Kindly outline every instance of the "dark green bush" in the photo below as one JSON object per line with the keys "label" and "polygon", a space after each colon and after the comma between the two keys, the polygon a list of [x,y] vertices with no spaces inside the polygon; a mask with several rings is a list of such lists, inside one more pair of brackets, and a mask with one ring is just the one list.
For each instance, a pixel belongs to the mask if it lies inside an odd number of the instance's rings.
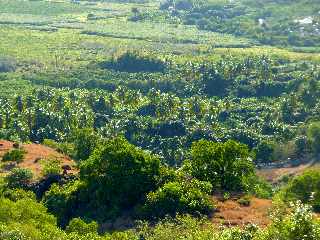
{"label": "dark green bush", "polygon": [[72,217],[77,214],[79,210],[76,206],[76,204],[81,204],[82,198],[86,199],[86,195],[81,198],[78,198],[79,189],[84,185],[81,181],[72,181],[62,186],[57,185],[59,184],[53,184],[49,190],[45,194],[43,198],[43,202],[50,212],[56,216],[58,220],[58,223],[62,226],[66,226]]}
{"label": "dark green bush", "polygon": [[97,233],[98,229],[98,224],[95,222],[93,222],[87,223],[80,218],[75,218],[70,221],[68,226],[66,228],[66,232],[69,233],[76,233],[80,235],[85,235],[91,233]]}
{"label": "dark green bush", "polygon": [[0,58],[0,73],[3,72],[12,72],[16,70],[17,66],[17,64],[15,60],[11,58],[1,57]]}
{"label": "dark green bush", "polygon": [[33,175],[32,171],[28,169],[18,168],[14,168],[5,178],[5,182],[6,182],[9,188],[26,188],[31,181],[32,181]]}
{"label": "dark green bush", "polygon": [[308,136],[308,140],[310,141],[311,145],[312,152],[313,152],[315,156],[318,156],[320,153],[320,122],[313,122],[315,123],[311,123],[307,130]]}
{"label": "dark green bush", "polygon": [[167,67],[165,62],[149,53],[135,52],[125,52],[125,53],[115,58],[110,62],[103,63],[102,66],[105,67],[114,69],[118,71],[131,72],[163,72],[166,68]]}
{"label": "dark green bush", "polygon": [[196,179],[190,180],[184,180],[177,182],[169,182],[165,184],[156,191],[148,193],[146,202],[143,208],[144,214],[149,217],[163,217],[167,215],[183,214],[187,213],[192,214],[209,214],[213,209],[213,205],[212,201],[209,196],[212,190],[212,185],[207,182],[202,182]]}
{"label": "dark green bush", "polygon": [[254,150],[256,161],[260,163],[269,163],[273,161],[274,159],[274,154],[276,146],[275,145],[273,142],[261,141]]}
{"label": "dark green bush", "polygon": [[14,149],[6,153],[5,154],[2,159],[2,161],[7,162],[12,162],[21,163],[23,161],[25,153],[27,153],[22,149]]}
{"label": "dark green bush", "polygon": [[82,130],[77,130],[74,134],[73,138],[75,158],[79,161],[88,159],[96,147],[98,143],[99,138],[97,134],[92,130],[94,129],[80,129]]}
{"label": "dark green bush", "polygon": [[87,184],[87,190],[88,198],[100,207],[104,207],[110,204],[111,206],[121,208],[129,208],[142,201],[147,193],[156,189],[156,185],[160,172],[160,161],[157,157],[146,152],[130,144],[124,138],[117,138],[110,140],[103,145],[97,148],[88,160],[84,161],[81,166],[80,171],[81,180]]}

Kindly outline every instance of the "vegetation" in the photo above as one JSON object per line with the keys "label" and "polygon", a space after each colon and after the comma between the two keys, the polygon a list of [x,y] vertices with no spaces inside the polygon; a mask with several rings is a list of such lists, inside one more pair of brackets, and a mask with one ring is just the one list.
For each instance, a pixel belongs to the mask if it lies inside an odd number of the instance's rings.
{"label": "vegetation", "polygon": [[285,201],[294,201],[298,200],[302,202],[302,203],[309,204],[313,207],[314,210],[318,212],[320,210],[319,193],[319,181],[320,177],[319,172],[318,170],[310,170],[299,176],[291,180],[288,184],[279,194]]}
{"label": "vegetation", "polygon": [[[284,240],[319,239],[320,227],[318,217],[312,213],[320,211],[320,171],[316,168],[300,173],[300,169],[317,164],[320,151],[320,108],[319,5],[317,0],[240,0],[236,1],[214,0],[184,0],[168,1],[138,0],[90,1],[0,0],[0,155],[2,159],[0,166],[0,240],[45,240],[53,239],[70,240],[171,239],[260,240],[275,239]],[[270,217],[260,226],[243,222],[244,226],[236,226],[218,212],[233,205],[247,213],[257,210],[262,201],[272,204]],[[32,159],[29,143],[36,149],[42,144],[68,156],[68,163],[64,166],[54,155],[46,160]],[[290,167],[299,174],[268,182],[262,176],[263,171],[280,172]],[[7,142],[1,140],[24,143],[24,148],[8,149]]]}
{"label": "vegetation", "polygon": [[61,164],[59,160],[57,159],[45,159],[47,160],[42,160],[43,169],[42,170],[42,175],[45,176],[55,175],[59,175],[62,169],[61,168]]}
{"label": "vegetation", "polygon": [[31,182],[33,177],[33,174],[29,169],[15,168],[11,171],[11,173],[5,177],[5,182],[6,182],[8,187],[11,188],[26,188],[30,182]]}
{"label": "vegetation", "polygon": [[21,163],[23,160],[25,153],[26,152],[22,149],[15,149],[13,150],[12,150],[6,153],[5,154],[2,158],[2,161],[7,162],[12,162]]}
{"label": "vegetation", "polygon": [[253,173],[254,169],[253,165],[249,157],[248,149],[245,146],[233,141],[228,141],[224,143],[217,143],[201,140],[201,141],[194,143],[191,150],[191,155],[192,159],[186,168],[190,168],[190,174],[195,177],[202,180],[211,182],[212,185],[217,188],[228,191],[233,190],[233,191],[238,190],[240,191],[245,189],[246,179]]}
{"label": "vegetation", "polygon": [[160,9],[168,11],[173,15],[178,17],[186,24],[195,25],[200,29],[210,30],[215,32],[230,33],[239,36],[245,36],[257,40],[263,44],[301,46],[316,46],[317,42],[317,36],[319,33],[319,19],[318,15],[319,7],[316,1],[266,1],[244,0],[235,2],[219,1],[204,1],[184,0],[176,1],[168,0],[161,5]]}
{"label": "vegetation", "polygon": [[190,181],[186,180],[179,182],[169,182],[165,184],[155,192],[151,192],[147,195],[147,199],[142,211],[148,216],[159,217],[164,217],[167,215],[175,216],[177,213],[180,214],[190,213],[191,214],[209,214],[213,209],[213,205],[210,200],[209,195],[212,190],[211,184],[207,182],[202,182],[195,179]]}

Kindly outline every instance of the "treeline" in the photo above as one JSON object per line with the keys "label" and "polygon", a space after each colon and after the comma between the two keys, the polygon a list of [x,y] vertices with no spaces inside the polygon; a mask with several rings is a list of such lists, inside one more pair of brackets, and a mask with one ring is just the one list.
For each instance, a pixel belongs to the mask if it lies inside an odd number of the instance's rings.
{"label": "treeline", "polygon": [[[200,78],[210,86],[203,90],[208,92],[204,96],[198,95],[185,98],[151,89],[147,94],[119,86],[111,93],[100,90],[60,89],[42,88],[34,91],[30,94],[0,99],[0,137],[16,141],[35,141],[42,142],[46,139],[51,139],[58,142],[72,142],[73,133],[77,129],[91,128],[99,135],[106,137],[123,136],[131,143],[161,155],[171,165],[181,165],[185,158],[186,152],[193,142],[202,139],[214,141],[226,141],[230,139],[236,140],[248,145],[255,153],[259,162],[269,162],[288,159],[299,159],[309,155],[308,159],[318,152],[312,144],[317,131],[311,134],[312,124],[317,122],[319,118],[318,106],[320,93],[317,72],[305,76],[300,70],[287,85],[294,85],[298,92],[275,97],[262,98],[214,97],[208,99],[207,94],[228,94],[221,90],[214,93],[215,87],[227,80],[218,73],[210,70],[202,70],[204,74]],[[225,75],[231,79],[237,71],[224,67]],[[206,65],[201,65],[196,68],[207,69]],[[263,76],[256,77],[263,83]]]}
{"label": "treeline", "polygon": [[278,97],[284,94],[294,91],[298,91],[300,86],[311,78],[318,79],[320,74],[312,62],[292,61],[280,57],[256,56],[241,57],[235,56],[222,56],[221,59],[215,62],[209,61],[195,61],[191,63],[180,64],[169,58],[162,58],[156,57],[152,52],[131,52],[129,51],[114,57],[110,60],[82,69],[60,74],[56,72],[31,75],[26,74],[24,78],[36,84],[43,85],[48,85],[54,87],[61,87],[95,89],[103,89],[109,91],[113,91],[119,86],[123,86],[134,90],[138,90],[145,94],[149,92],[153,88],[162,92],[177,94],[180,97],[189,97],[195,95],[202,95],[212,97],[224,97],[229,96],[243,98],[256,97],[260,98],[265,97]]}

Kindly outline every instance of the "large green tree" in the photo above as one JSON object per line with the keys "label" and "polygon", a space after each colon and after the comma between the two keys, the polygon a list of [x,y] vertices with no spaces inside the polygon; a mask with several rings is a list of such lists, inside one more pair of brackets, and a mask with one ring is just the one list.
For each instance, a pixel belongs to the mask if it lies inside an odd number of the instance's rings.
{"label": "large green tree", "polygon": [[104,205],[112,205],[121,208],[130,208],[142,200],[149,191],[155,190],[156,186],[156,180],[160,173],[160,161],[157,157],[146,152],[130,144],[124,138],[116,138],[111,140],[110,140],[96,150],[87,161],[82,163],[80,173],[81,179],[87,183],[90,194],[97,203]]}
{"label": "large green tree", "polygon": [[190,171],[191,175],[201,180],[211,182],[216,187],[225,190],[233,190],[240,191],[246,188],[245,180],[254,173],[254,166],[251,159],[249,157],[249,152],[247,146],[231,140],[224,143],[214,142],[205,140],[201,140],[192,144],[191,151],[191,159],[186,163],[185,167]]}

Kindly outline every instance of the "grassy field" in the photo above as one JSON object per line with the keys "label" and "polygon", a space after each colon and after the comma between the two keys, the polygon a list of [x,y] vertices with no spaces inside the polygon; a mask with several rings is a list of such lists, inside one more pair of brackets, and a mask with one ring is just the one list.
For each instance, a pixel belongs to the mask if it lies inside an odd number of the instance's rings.
{"label": "grassy field", "polygon": [[141,12],[153,11],[159,7],[157,2],[145,4],[101,2],[91,2],[81,1],[80,5],[67,1],[16,1],[0,0],[0,54],[4,56],[11,56],[18,60],[26,69],[41,70],[57,68],[61,70],[84,66],[90,63],[108,59],[119,51],[143,49],[148,50],[172,57],[179,62],[185,62],[191,59],[218,59],[218,56],[227,54],[246,55],[276,55],[299,60],[320,60],[318,54],[298,53],[288,50],[284,50],[271,47],[258,46],[248,39],[236,37],[231,35],[199,30],[194,26],[189,26],[177,23],[144,21],[133,22],[129,20],[133,8],[137,8]]}
{"label": "grassy field", "polygon": [[0,3],[0,51],[1,55],[14,57],[22,62],[26,61],[36,63],[39,68],[49,68],[58,64],[68,67],[85,65],[94,60],[107,58],[119,50],[132,49],[146,49],[161,53],[177,55],[185,54],[190,55],[198,55],[202,51],[217,47],[248,47],[252,45],[250,41],[232,36],[199,30],[195,27],[176,24],[149,22],[132,22],[128,20],[132,8],[136,7],[143,11],[157,8],[157,3],[149,4],[92,3],[86,2],[79,4],[73,4],[66,1],[58,2],[34,1],[1,1]]}

